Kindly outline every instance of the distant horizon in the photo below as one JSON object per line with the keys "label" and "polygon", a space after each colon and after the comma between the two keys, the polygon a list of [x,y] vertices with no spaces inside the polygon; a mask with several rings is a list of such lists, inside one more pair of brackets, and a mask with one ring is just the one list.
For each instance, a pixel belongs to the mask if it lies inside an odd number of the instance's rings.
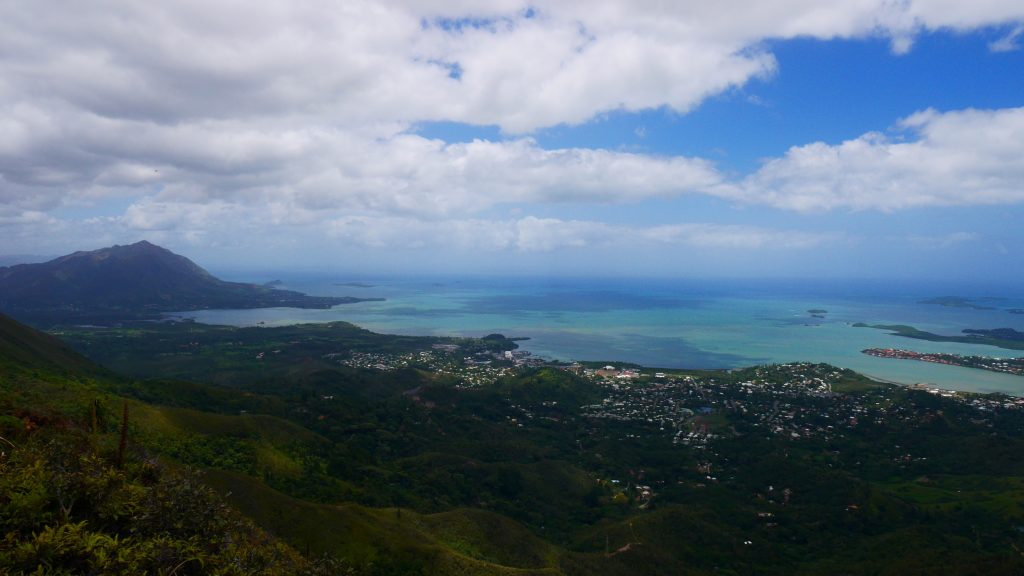
{"label": "distant horizon", "polygon": [[[206,265],[202,254],[179,253],[221,279],[234,281],[260,283],[278,280],[277,276],[294,279],[313,280],[344,280],[389,279],[512,280],[547,279],[586,280],[621,282],[642,281],[663,281],[724,282],[728,281],[751,282],[767,281],[776,283],[797,282],[825,283],[842,282],[855,282],[861,285],[884,285],[901,284],[924,285],[931,283],[985,289],[1004,284],[1005,280],[994,278],[921,277],[917,276],[856,276],[788,275],[758,276],[737,274],[712,276],[682,275],[621,275],[599,270],[568,273],[561,271],[530,271],[523,273],[505,273],[486,270],[452,270],[444,271],[430,270],[410,271],[347,269],[334,264],[311,265],[239,266],[230,264]],[[22,264],[35,264],[48,262],[79,251],[84,252],[112,247],[101,246],[96,248],[74,250],[65,254],[0,256],[0,268]],[[145,239],[119,244],[129,245]]]}
{"label": "distant horizon", "polygon": [[[1018,287],[1002,281],[985,278],[929,278],[905,277],[869,278],[865,277],[727,276],[627,276],[592,274],[559,275],[555,274],[527,273],[517,275],[471,271],[455,272],[373,272],[326,268],[290,269],[281,268],[269,269],[213,268],[203,267],[219,278],[232,281],[262,283],[280,280],[286,284],[290,281],[309,282],[328,281],[332,282],[399,281],[495,282],[523,283],[532,281],[577,282],[606,282],[626,285],[646,282],[665,283],[721,283],[736,282],[746,289],[746,284],[765,282],[765,288],[776,288],[789,284],[803,284],[808,288],[840,287],[845,282],[852,288],[871,288],[888,289],[899,287],[921,291],[921,297],[963,296],[982,299],[987,297],[1003,298],[999,293],[1019,293]],[[958,289],[971,293],[946,293],[945,289]]]}

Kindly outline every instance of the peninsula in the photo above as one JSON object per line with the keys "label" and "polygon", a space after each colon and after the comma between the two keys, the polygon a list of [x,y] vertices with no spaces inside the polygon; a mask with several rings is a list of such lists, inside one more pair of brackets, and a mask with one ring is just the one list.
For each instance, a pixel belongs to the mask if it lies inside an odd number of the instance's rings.
{"label": "peninsula", "polygon": [[896,359],[906,359],[972,368],[1012,374],[1024,377],[1024,358],[997,358],[985,356],[965,355],[938,353],[921,353],[908,350],[888,348],[870,348],[861,351],[865,354],[876,357]]}
{"label": "peninsula", "polygon": [[310,296],[294,291],[277,289],[275,284],[265,285],[224,281],[217,278],[187,258],[145,241],[134,244],[73,253],[47,262],[0,268],[0,311],[37,326],[80,323],[105,324],[135,320],[159,319],[164,313],[200,309],[245,309],[271,307],[328,308],[335,305],[382,299],[326,296]]}
{"label": "peninsula", "polygon": [[1010,328],[988,329],[963,329],[963,336],[946,336],[920,330],[909,325],[872,325],[859,322],[852,325],[853,327],[872,328],[889,331],[892,335],[935,342],[951,342],[988,345],[1011,350],[1024,350],[1024,333]]}

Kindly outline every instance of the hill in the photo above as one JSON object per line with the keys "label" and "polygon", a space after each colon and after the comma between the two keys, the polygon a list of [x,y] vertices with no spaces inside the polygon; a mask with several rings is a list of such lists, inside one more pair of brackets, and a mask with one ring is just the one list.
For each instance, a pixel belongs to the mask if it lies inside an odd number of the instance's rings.
{"label": "hill", "polygon": [[[200,482],[193,471],[157,459],[148,444],[161,446],[203,431],[195,422],[221,424],[216,418],[198,419],[187,410],[165,410],[115,396],[108,391],[123,385],[123,380],[90,362],[54,338],[0,315],[0,528],[6,536],[0,541],[0,574],[208,574],[333,574],[335,566],[309,561],[230,508],[220,496]],[[228,421],[237,445],[261,443],[267,453],[282,436],[316,441],[314,437],[285,422],[266,417],[250,421],[236,416]],[[254,430],[243,438],[238,430],[248,424]]]}
{"label": "hill", "polygon": [[107,364],[152,381],[110,376],[49,337],[4,318],[0,323],[0,530],[0,566],[23,575],[44,564],[51,573],[291,573],[487,575],[522,574],[639,576],[667,574],[1024,574],[1024,462],[1024,401],[1000,396],[945,395],[879,384],[824,364],[789,364],[658,378],[645,369],[634,379],[608,379],[564,366],[482,368],[464,358],[493,357],[508,341],[461,339],[435,349],[436,339],[378,336],[346,324],[243,329],[152,323],[116,328],[64,328],[60,333],[90,358],[110,347]]}
{"label": "hill", "polygon": [[96,374],[102,370],[54,336],[34,330],[0,313],[0,367],[7,371],[16,369],[23,370],[36,370],[40,369],[65,373]]}
{"label": "hill", "polygon": [[0,310],[24,321],[44,326],[70,322],[95,323],[154,317],[164,312],[212,308],[251,308],[274,307],[321,308],[364,300],[350,297],[317,297],[261,285],[220,280],[187,258],[145,241],[129,245],[109,247],[93,251],[80,251],[42,263],[26,264],[0,268]]}
{"label": "hill", "polygon": [[[114,391],[135,391],[127,380],[94,365],[53,337],[0,315],[0,505],[0,525],[7,535],[0,543],[0,564],[13,574],[26,574],[44,563],[52,573],[98,573],[427,574],[555,574],[558,550],[519,524],[491,511],[460,509],[425,516],[411,510],[371,508],[355,504],[327,505],[286,496],[274,489],[274,485],[295,491],[304,482],[322,485],[320,499],[353,491],[349,484],[323,475],[323,454],[333,448],[326,438],[286,419],[258,414],[222,414],[150,404],[113,395]],[[222,390],[219,396],[200,384],[153,382],[215,403],[242,396],[255,407],[254,395]],[[118,447],[122,405],[126,411],[127,449],[122,465]],[[237,506],[245,516],[225,504]]]}

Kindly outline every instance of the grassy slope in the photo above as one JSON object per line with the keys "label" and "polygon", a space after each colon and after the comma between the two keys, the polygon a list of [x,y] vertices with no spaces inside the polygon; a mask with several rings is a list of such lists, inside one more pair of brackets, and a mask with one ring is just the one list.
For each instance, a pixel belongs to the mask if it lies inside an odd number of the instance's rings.
{"label": "grassy slope", "polygon": [[[292,498],[268,487],[316,472],[317,461],[306,456],[327,440],[300,425],[271,416],[215,414],[187,408],[158,407],[131,400],[132,441],[185,462],[213,467],[206,479],[261,525],[308,553],[332,552],[376,573],[471,574],[711,574],[726,566],[742,573],[744,567],[784,566],[787,572],[761,570],[765,573],[894,573],[892,566],[905,568],[904,573],[970,573],[972,562],[994,574],[1016,566],[971,542],[971,525],[1008,526],[981,513],[1020,517],[1019,482],[1009,476],[997,486],[982,476],[973,485],[965,474],[972,467],[1014,477],[1013,454],[1019,454],[1020,443],[985,435],[932,435],[922,429],[913,452],[933,456],[945,450],[959,454],[958,465],[928,482],[868,482],[825,471],[813,461],[798,463],[799,453],[745,467],[732,492],[709,487],[692,499],[631,516],[575,523],[573,540],[561,547],[548,543],[541,527],[528,528],[494,512],[456,507],[434,515],[403,509],[319,504]],[[0,340],[10,355],[1,354],[4,413],[22,417],[19,408],[41,427],[60,420],[88,423],[89,406],[99,399],[106,431],[116,430],[121,399],[108,393],[111,381],[102,376],[68,378],[79,370],[101,372],[53,340],[4,324],[14,336]],[[521,438],[532,447],[516,462],[504,451],[474,457],[423,453],[395,461],[417,483],[427,482],[432,472],[466,479],[478,494],[480,469],[509,472],[515,488],[548,507],[542,514],[549,523],[556,508],[582,496],[590,481],[582,469],[556,459],[535,458],[556,448],[554,430],[538,429]],[[438,406],[431,413],[450,427],[460,413],[440,406],[471,402],[460,410],[480,411],[494,404],[494,394],[518,403],[537,403],[552,397],[572,406],[593,401],[587,389],[575,387],[566,376],[531,378],[471,393],[435,390]],[[776,509],[783,526],[769,530],[754,520],[762,504],[748,501],[759,485],[743,486],[752,477],[784,481],[807,499],[788,510]],[[495,446],[514,447],[494,426],[475,425],[467,431],[492,431]],[[865,521],[855,519],[842,509],[860,493]],[[970,454],[1005,454],[1004,465],[970,461]],[[345,485],[325,480],[325,492],[334,491],[334,501],[345,499]],[[973,552],[966,561],[943,556],[943,546]],[[910,446],[910,438],[880,438],[878,444]],[[858,388],[871,385],[853,378],[843,385]],[[981,533],[986,545],[1005,536]],[[810,518],[829,522],[819,527],[803,525]],[[889,515],[905,527],[890,530]],[[840,540],[810,545],[825,536]],[[795,518],[792,526],[784,525],[785,513]],[[623,455],[651,457],[649,451]],[[943,514],[916,518],[908,514]],[[479,444],[479,434],[467,437]]]}
{"label": "grassy slope", "polygon": [[0,530],[6,533],[0,544],[0,572],[5,574],[44,573],[176,573],[182,576],[207,570],[217,573],[293,574],[312,567],[293,550],[282,545],[224,506],[216,496],[184,475],[149,459],[134,442],[140,421],[165,423],[165,431],[181,432],[188,421],[173,413],[164,414],[160,409],[129,401],[132,436],[122,462],[118,448],[118,417],[122,399],[109,393],[121,380],[68,349],[59,341],[0,315],[0,465]]}
{"label": "grassy slope", "polygon": [[[419,574],[451,574],[479,576],[579,574],[633,575],[712,574],[715,564],[731,564],[735,558],[703,554],[701,546],[723,538],[734,539],[735,534],[723,533],[700,515],[675,507],[630,520],[594,528],[590,552],[576,552],[551,545],[521,525],[498,514],[476,509],[457,509],[435,514],[421,514],[398,508],[371,509],[353,504],[330,506],[293,499],[243,475],[220,471],[209,471],[205,480],[223,493],[232,503],[263,527],[298,548],[313,553],[331,553],[350,559],[356,565],[383,572],[407,570]],[[703,557],[702,566],[689,566],[679,560],[680,555]],[[755,555],[746,551],[752,563]],[[681,543],[689,552],[678,549]]]}
{"label": "grassy slope", "polygon": [[30,370],[80,376],[111,375],[98,367],[56,337],[32,329],[0,313],[0,364],[6,372],[15,369],[21,371]]}
{"label": "grassy slope", "polygon": [[[297,446],[304,450],[327,443],[324,438],[292,422],[271,416],[217,414],[186,408],[159,406],[110,394],[110,389],[124,389],[125,382],[69,349],[58,340],[5,318],[0,328],[0,390],[4,391],[2,406],[6,424],[20,428],[22,417],[36,429],[57,425],[89,428],[91,406],[98,406],[98,422],[108,451],[115,443],[122,402],[129,407],[130,444],[168,455],[174,460],[216,466],[207,471],[206,479],[212,486],[230,486],[229,499],[254,520],[310,553],[332,553],[374,573],[398,572],[432,574],[557,574],[567,554],[503,515],[480,510],[458,509],[428,516],[405,510],[368,508],[352,504],[337,506],[316,504],[288,497],[268,487],[260,478],[271,476],[296,476],[306,472],[291,450]],[[560,464],[539,464],[547,473],[565,467]],[[535,484],[537,491],[555,487]],[[528,476],[535,477],[542,471],[538,468]],[[569,469],[564,474],[574,475],[580,472]],[[209,448],[216,454],[203,454]]]}
{"label": "grassy slope", "polygon": [[247,476],[221,471],[210,471],[206,477],[208,483],[222,491],[232,503],[267,529],[295,545],[314,554],[329,553],[349,558],[358,566],[374,565],[378,568],[414,570],[424,574],[465,574],[469,575],[542,574],[557,573],[553,561],[558,558],[555,549],[516,524],[495,514],[474,510],[457,510],[435,515],[421,515],[411,511],[395,509],[371,509],[352,504],[333,506],[316,504],[294,499],[273,490]]}

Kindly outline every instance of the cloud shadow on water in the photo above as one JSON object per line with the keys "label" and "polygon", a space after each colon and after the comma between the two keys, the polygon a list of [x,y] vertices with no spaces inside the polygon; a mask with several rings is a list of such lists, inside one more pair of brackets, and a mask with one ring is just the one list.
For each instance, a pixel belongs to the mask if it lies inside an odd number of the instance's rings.
{"label": "cloud shadow on water", "polygon": [[440,318],[462,316],[466,314],[464,310],[449,308],[422,308],[411,306],[400,306],[371,310],[364,310],[359,313],[369,315],[390,316],[415,317]]}
{"label": "cloud shadow on water", "polygon": [[662,337],[637,334],[626,334],[610,336],[600,334],[559,331],[544,331],[530,334],[531,340],[522,342],[523,348],[542,354],[549,352],[561,359],[619,362],[629,362],[653,367],[707,369],[740,367],[768,363],[769,359],[703,350],[678,337]]}
{"label": "cloud shadow on water", "polygon": [[548,292],[540,294],[513,294],[466,298],[463,302],[468,313],[512,315],[534,312],[542,312],[553,314],[565,312],[576,313],[595,313],[620,310],[683,309],[699,309],[704,303],[700,300],[643,295],[631,292],[603,290],[601,291],[582,291]]}

